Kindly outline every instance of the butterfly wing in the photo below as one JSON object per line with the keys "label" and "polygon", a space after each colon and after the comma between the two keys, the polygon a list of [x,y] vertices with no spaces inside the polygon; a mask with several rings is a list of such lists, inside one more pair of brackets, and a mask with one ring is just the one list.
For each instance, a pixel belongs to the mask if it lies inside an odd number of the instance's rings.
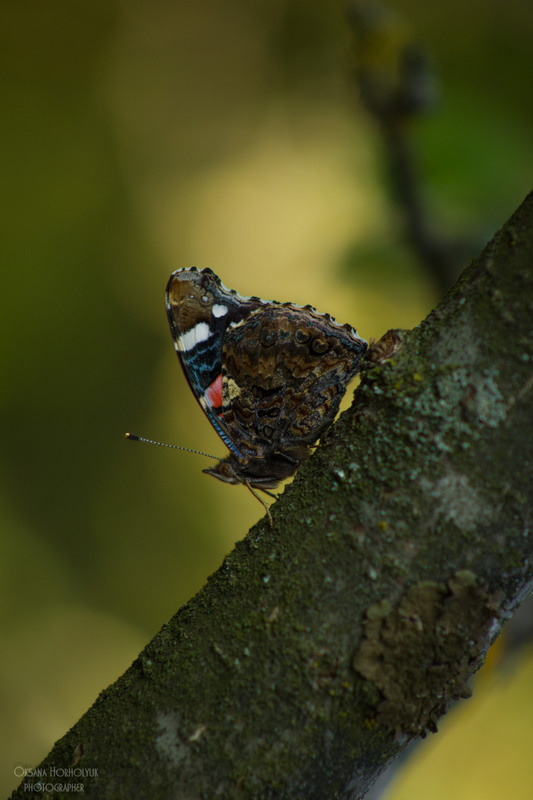
{"label": "butterfly wing", "polygon": [[171,275],[166,288],[166,308],[172,336],[178,357],[186,378],[193,393],[212,425],[228,449],[238,458],[243,458],[238,439],[234,439],[225,422],[223,411],[222,372],[222,350],[224,337],[229,325],[239,322],[264,303],[256,297],[244,298],[236,292],[226,289],[215,274],[209,269],[199,270],[193,267],[176,271]]}
{"label": "butterfly wing", "polygon": [[299,460],[308,447],[315,442],[335,418],[348,384],[358,371],[360,360],[367,348],[367,344],[350,325],[339,325],[328,315],[319,313],[309,306],[303,308],[289,304],[265,304],[228,329],[224,338],[222,359],[224,420],[228,435],[237,440],[245,440],[247,459],[271,459],[278,455]]}
{"label": "butterfly wing", "polygon": [[172,335],[180,362],[191,389],[212,425],[230,452],[230,456],[208,472],[223,480],[270,487],[292,474],[309,453],[309,448],[333,421],[349,382],[357,372],[367,344],[350,325],[339,325],[328,314],[320,314],[313,308],[263,301],[256,297],[244,297],[224,286],[212,271],[189,268],[174,272],[167,285],[166,306]]}

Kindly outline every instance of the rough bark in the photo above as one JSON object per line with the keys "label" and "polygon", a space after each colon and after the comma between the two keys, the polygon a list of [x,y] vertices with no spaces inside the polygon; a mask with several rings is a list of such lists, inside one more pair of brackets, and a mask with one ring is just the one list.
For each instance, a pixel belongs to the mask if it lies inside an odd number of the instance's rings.
{"label": "rough bark", "polygon": [[[361,798],[377,776],[411,739],[433,729],[454,698],[467,695],[467,680],[482,664],[489,645],[530,587],[533,576],[532,494],[533,304],[533,198],[531,194],[428,318],[414,331],[391,334],[374,348],[352,403],[272,510],[273,527],[263,518],[236,547],[205,587],[170,620],[125,673],[55,746],[41,766],[44,781],[55,786],[46,797],[72,796],[57,785],[79,780],[90,798],[295,798],[310,800]],[[44,797],[21,784],[13,798]],[[60,771],[97,769],[97,778]]]}

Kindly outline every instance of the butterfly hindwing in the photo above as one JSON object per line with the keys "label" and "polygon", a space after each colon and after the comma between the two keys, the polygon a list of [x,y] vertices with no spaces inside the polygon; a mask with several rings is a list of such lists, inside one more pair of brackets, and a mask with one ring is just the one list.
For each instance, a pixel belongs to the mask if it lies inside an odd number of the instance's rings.
{"label": "butterfly hindwing", "polygon": [[326,315],[322,315],[309,307],[303,308],[287,304],[283,305],[265,305],[227,330],[223,345],[223,386],[226,430],[233,439],[247,441],[247,452],[256,457],[267,457],[270,453],[301,448],[313,444],[334,419],[348,384],[358,370],[359,361],[365,349],[365,343],[355,336],[351,328],[337,325]]}

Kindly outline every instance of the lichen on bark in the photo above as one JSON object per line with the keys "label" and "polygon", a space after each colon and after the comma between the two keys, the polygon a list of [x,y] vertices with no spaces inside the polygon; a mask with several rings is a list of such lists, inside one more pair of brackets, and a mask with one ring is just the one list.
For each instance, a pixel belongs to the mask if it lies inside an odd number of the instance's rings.
{"label": "lichen on bark", "polygon": [[387,598],[367,608],[363,636],[352,660],[353,668],[378,688],[381,696],[376,712],[377,720],[393,730],[400,739],[406,734],[425,736],[427,731],[436,732],[438,720],[454,700],[470,696],[467,682],[480,665],[491,639],[491,632],[496,622],[503,594],[490,595],[477,585],[476,575],[469,570],[458,571],[448,582],[422,581],[410,586],[394,608]]}

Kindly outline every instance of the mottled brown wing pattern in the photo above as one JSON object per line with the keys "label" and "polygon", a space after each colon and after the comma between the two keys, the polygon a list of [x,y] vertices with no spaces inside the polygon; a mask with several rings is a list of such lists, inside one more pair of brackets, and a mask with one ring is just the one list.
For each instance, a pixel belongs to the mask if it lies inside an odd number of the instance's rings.
{"label": "mottled brown wing pattern", "polygon": [[309,307],[303,308],[287,304],[282,306],[264,306],[255,311],[239,323],[227,329],[223,342],[223,376],[222,385],[225,428],[231,436],[246,442],[241,449],[248,459],[271,459],[275,454],[290,463],[293,459],[300,463],[307,450],[333,421],[348,383],[357,372],[360,359],[367,347],[349,326],[341,326]]}

